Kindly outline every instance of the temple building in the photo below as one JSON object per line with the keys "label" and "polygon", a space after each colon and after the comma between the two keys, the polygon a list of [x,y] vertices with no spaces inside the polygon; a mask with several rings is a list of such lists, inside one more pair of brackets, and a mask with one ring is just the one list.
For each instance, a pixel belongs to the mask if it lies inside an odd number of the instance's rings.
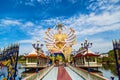
{"label": "temple building", "polygon": [[96,54],[93,52],[89,50],[88,51],[84,51],[79,53],[74,56],[74,59],[76,66],[83,67],[92,67],[90,68],[98,67],[102,67],[102,64],[98,63],[97,60],[100,55],[101,54]]}
{"label": "temple building", "polygon": [[25,66],[24,64],[22,67],[30,69],[28,68],[37,68],[35,67],[42,68],[47,67],[48,60],[44,53],[41,53],[37,54],[37,52],[32,52],[24,56],[26,60]]}

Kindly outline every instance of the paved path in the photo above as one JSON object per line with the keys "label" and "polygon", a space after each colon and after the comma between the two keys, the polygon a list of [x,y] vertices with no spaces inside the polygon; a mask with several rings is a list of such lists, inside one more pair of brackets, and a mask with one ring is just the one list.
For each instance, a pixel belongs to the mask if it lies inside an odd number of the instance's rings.
{"label": "paved path", "polygon": [[63,66],[60,66],[58,69],[58,75],[57,80],[73,80],[71,78]]}
{"label": "paved path", "polygon": [[58,71],[58,67],[54,67],[42,80],[56,80],[57,78]]}
{"label": "paved path", "polygon": [[70,69],[69,67],[59,66],[60,67],[55,67],[41,80],[85,80],[83,78]]}
{"label": "paved path", "polygon": [[71,68],[65,67],[66,70],[70,76],[71,76],[72,80],[85,80],[83,78],[70,69]]}

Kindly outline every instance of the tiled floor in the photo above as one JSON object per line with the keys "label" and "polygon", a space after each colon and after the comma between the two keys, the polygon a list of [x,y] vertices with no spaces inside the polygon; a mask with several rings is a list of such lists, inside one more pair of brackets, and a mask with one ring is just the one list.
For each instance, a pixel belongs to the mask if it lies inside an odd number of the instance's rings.
{"label": "tiled floor", "polygon": [[54,67],[42,80],[57,80],[58,71],[58,67]]}
{"label": "tiled floor", "polygon": [[41,80],[84,80],[84,79],[73,71],[69,68],[68,67],[58,66],[60,67],[55,67]]}
{"label": "tiled floor", "polygon": [[70,76],[71,76],[72,80],[85,80],[83,78],[70,69],[71,68],[65,67],[66,70]]}
{"label": "tiled floor", "polygon": [[59,66],[61,67],[58,67],[58,73],[57,80],[72,80],[70,76],[67,72],[63,66]]}

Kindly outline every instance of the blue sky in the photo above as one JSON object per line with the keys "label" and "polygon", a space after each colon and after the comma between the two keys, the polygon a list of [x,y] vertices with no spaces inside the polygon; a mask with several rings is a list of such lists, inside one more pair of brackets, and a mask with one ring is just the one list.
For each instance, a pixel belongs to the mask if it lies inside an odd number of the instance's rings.
{"label": "blue sky", "polygon": [[[80,46],[80,43],[84,41],[85,37],[86,38],[91,42],[93,42],[93,46],[91,48],[94,52],[98,52],[102,53],[107,52],[111,49],[112,49],[112,40],[116,39],[120,39],[120,0],[0,0],[0,47],[2,48],[10,44],[15,42],[19,42],[20,44],[20,54],[27,53],[33,51],[32,45],[30,44],[36,40],[40,40],[42,44],[43,42],[44,44],[43,36],[44,38],[44,33],[49,27],[53,28],[56,24],[61,23],[68,27],[71,27],[75,29],[77,37],[77,44],[72,47],[77,50]],[[47,50],[45,46],[43,47],[44,51],[48,51]]]}

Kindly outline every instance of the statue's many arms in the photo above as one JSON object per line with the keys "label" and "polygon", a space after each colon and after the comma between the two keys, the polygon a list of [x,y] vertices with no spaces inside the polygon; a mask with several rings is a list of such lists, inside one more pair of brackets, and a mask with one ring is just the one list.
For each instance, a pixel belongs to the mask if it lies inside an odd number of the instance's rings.
{"label": "statue's many arms", "polygon": [[50,29],[50,28],[46,31],[45,42],[46,42],[46,46],[50,52],[51,51],[53,53],[57,51],[58,52],[62,52],[64,54],[65,58],[69,57],[72,51],[72,44],[73,46],[76,42],[76,37],[75,32],[72,28],[68,28],[62,25],[59,24],[56,26],[57,28]]}

